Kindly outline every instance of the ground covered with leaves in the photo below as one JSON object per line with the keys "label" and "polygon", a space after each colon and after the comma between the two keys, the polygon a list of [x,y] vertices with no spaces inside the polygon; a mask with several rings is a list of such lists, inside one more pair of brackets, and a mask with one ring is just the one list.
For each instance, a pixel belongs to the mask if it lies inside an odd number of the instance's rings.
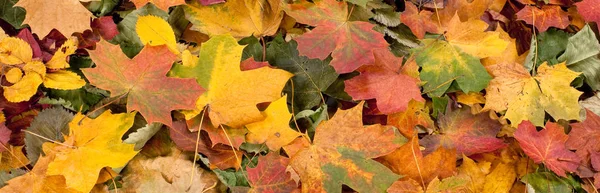
{"label": "ground covered with leaves", "polygon": [[600,0],[218,0],[0,0],[0,146],[0,192],[300,192],[366,192],[429,193],[446,192],[493,193],[597,192],[600,187],[600,73],[599,42]]}

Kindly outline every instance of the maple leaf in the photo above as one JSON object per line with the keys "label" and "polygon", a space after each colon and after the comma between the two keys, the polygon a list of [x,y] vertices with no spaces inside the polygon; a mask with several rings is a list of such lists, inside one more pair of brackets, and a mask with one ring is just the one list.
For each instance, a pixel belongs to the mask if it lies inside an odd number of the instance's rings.
{"label": "maple leaf", "polygon": [[465,22],[461,22],[457,14],[447,24],[445,37],[450,44],[458,48],[462,51],[466,53],[479,58],[483,58],[500,55],[506,48],[509,42],[500,38],[500,32],[486,31],[488,25],[483,21],[475,19],[470,19]]}
{"label": "maple leaf", "polygon": [[155,5],[159,8],[167,12],[169,11],[169,7],[185,4],[185,0],[131,0],[135,5],[137,9],[138,9],[144,6],[149,3],[151,3]]}
{"label": "maple leaf", "polygon": [[89,192],[93,187],[103,167],[109,167],[117,168],[123,166],[137,154],[133,144],[123,144],[121,138],[133,124],[135,112],[131,113],[112,114],[109,109],[95,119],[85,118],[82,114],[77,114],[69,124],[69,134],[64,136],[66,146],[48,142],[43,144],[44,153],[49,154],[55,154],[56,158],[49,163],[47,170],[46,175],[61,175],[65,177],[67,186],[81,192]]}
{"label": "maple leaf", "polygon": [[[456,15],[458,15],[461,21],[467,21],[473,19],[477,19],[481,18],[488,9],[492,9],[494,0],[476,0],[472,1],[466,0],[449,0],[446,2],[441,2],[437,3],[438,8],[437,12],[437,16],[430,18],[435,22],[439,22],[443,27],[447,25],[450,20]],[[500,5],[500,9],[503,7]],[[439,8],[444,8],[440,10]],[[499,12],[501,10],[496,10]]]}
{"label": "maple leaf", "polygon": [[424,92],[431,96],[441,96],[450,87],[452,82],[456,81],[461,90],[466,93],[471,92],[477,92],[486,87],[491,78],[484,67],[481,64],[479,59],[473,56],[463,52],[457,47],[453,46],[447,42],[433,39],[426,39],[422,41],[426,46],[417,49],[416,61],[422,68],[420,75],[421,80],[425,82],[424,88]]}
{"label": "maple leaf", "polygon": [[264,120],[246,125],[249,132],[246,137],[246,141],[250,143],[260,144],[265,143],[271,150],[275,151],[288,144],[302,134],[289,127],[289,122],[292,116],[292,114],[288,112],[287,101],[287,96],[285,96],[273,102],[262,113],[265,118]]}
{"label": "maple leaf", "polygon": [[438,33],[439,31],[437,24],[432,21],[431,18],[433,12],[425,10],[420,11],[414,4],[410,3],[406,3],[405,11],[401,13],[400,17],[402,22],[409,27],[415,36],[420,39],[424,38],[426,32],[434,33]]}
{"label": "maple leaf", "polygon": [[227,1],[226,3],[209,6],[204,6],[195,1],[184,6],[185,16],[193,25],[191,29],[201,32],[210,36],[218,35],[229,34],[236,38],[241,38],[251,36],[260,37],[274,35],[278,29],[283,17],[282,5],[280,1],[276,0],[239,0],[235,1]]}
{"label": "maple leaf", "polygon": [[265,156],[258,157],[258,165],[254,168],[247,168],[248,176],[248,180],[252,189],[248,192],[291,192],[299,188],[295,181],[291,178],[290,174],[286,170],[290,159],[277,155],[279,154],[270,153]]}
{"label": "maple leaf", "polygon": [[197,115],[201,109],[209,104],[210,110],[208,114],[215,128],[222,124],[224,124],[234,128],[238,128],[246,124],[265,119],[256,106],[259,103],[273,101],[280,98],[281,91],[287,81],[292,75],[284,70],[274,69],[265,67],[247,71],[240,71],[240,64],[241,56],[244,46],[240,46],[232,36],[228,35],[220,35],[214,36],[208,41],[202,44],[199,56],[200,60],[192,66],[174,65],[171,71],[171,75],[178,77],[189,78],[195,78],[200,85],[208,90],[196,101],[196,111],[186,113],[186,119],[190,119]]}
{"label": "maple leaf", "polygon": [[[579,12],[585,21],[589,21],[596,22],[598,25],[600,22],[600,0],[583,0],[583,1],[575,3],[576,8],[577,6],[577,11]],[[600,26],[598,26],[599,28],[600,30]]]}
{"label": "maple leaf", "polygon": [[425,101],[421,96],[421,92],[418,85],[420,81],[416,75],[418,75],[418,66],[413,62],[408,62],[402,66],[402,59],[395,56],[387,49],[379,49],[373,51],[375,62],[372,64],[364,66],[358,69],[360,75],[345,81],[345,91],[355,100],[376,99],[378,108],[383,114],[388,114],[406,110],[409,101],[413,100],[420,101]]}
{"label": "maple leaf", "polygon": [[382,192],[400,177],[392,173],[388,168],[370,159],[390,153],[399,146],[393,128],[380,125],[363,126],[361,117],[364,101],[353,108],[348,110],[340,110],[329,120],[323,122],[317,127],[313,142],[311,145],[293,154],[290,164],[300,177],[303,190],[315,192],[340,192],[343,183],[358,192]]}
{"label": "maple leaf", "polygon": [[556,5],[543,5],[541,9],[534,6],[526,6],[522,9],[516,14],[518,20],[522,20],[529,24],[533,25],[541,32],[545,32],[548,28],[553,27],[563,29],[567,27],[569,23],[568,13],[562,10],[560,6]]}
{"label": "maple leaf", "polygon": [[533,159],[535,163],[542,163],[559,176],[566,177],[566,172],[574,172],[580,164],[581,159],[574,153],[568,150],[565,144],[569,137],[564,132],[563,127],[555,123],[550,122],[546,123],[546,128],[538,132],[536,129],[535,125],[528,121],[523,121],[519,126],[517,130],[514,134],[515,139],[518,141],[520,146],[527,155]]}
{"label": "maple leaf", "polygon": [[236,169],[240,168],[242,152],[237,150],[234,151],[230,146],[220,145],[214,145],[212,148],[207,142],[206,136],[200,133],[201,140],[197,141],[198,137],[198,131],[194,132],[190,132],[187,128],[184,123],[178,121],[174,123],[174,127],[169,129],[169,134],[171,138],[179,148],[185,151],[199,152],[207,156],[212,165],[224,170],[232,167]]}
{"label": "maple leaf", "polygon": [[442,146],[448,149],[456,149],[457,155],[464,155],[469,156],[475,154],[489,152],[502,148],[506,146],[501,139],[496,138],[497,133],[501,130],[502,125],[496,121],[489,118],[489,116],[485,113],[473,115],[467,107],[448,112],[438,119],[439,129],[439,135],[428,135],[423,138],[421,142],[426,148],[426,152],[432,152]]}
{"label": "maple leaf", "polygon": [[[590,110],[586,109],[586,118],[583,122],[570,124],[572,129],[569,134],[568,140],[566,142],[566,147],[572,150],[576,150],[576,154],[582,159],[582,164],[578,170],[578,174],[583,177],[585,176],[590,177],[590,175],[585,173],[588,172],[597,175],[597,172],[593,172],[592,168],[597,168],[592,165],[594,154],[600,151],[600,144],[598,141],[600,135],[600,131],[598,129],[600,126],[600,117]],[[600,183],[600,178],[595,177],[594,185]]]}
{"label": "maple leaf", "polygon": [[134,58],[130,59],[123,54],[120,47],[109,43],[105,41],[100,41],[97,45],[95,50],[89,50],[90,58],[96,63],[97,67],[89,69],[83,69],[83,72],[90,82],[99,88],[110,91],[112,97],[123,97],[127,94],[127,109],[131,111],[135,110],[140,112],[149,123],[155,122],[159,122],[168,126],[172,126],[170,111],[178,109],[187,109],[193,107],[195,99],[202,94],[203,90],[194,80],[167,77],[166,74],[177,57],[164,46],[147,46]]}
{"label": "maple leaf", "polygon": [[424,157],[419,147],[418,139],[413,135],[408,142],[389,154],[376,159],[378,161],[387,166],[396,173],[417,181],[422,187],[427,187],[427,184],[436,177],[444,178],[452,176],[456,168],[456,151],[447,149],[442,147]]}
{"label": "maple leaf", "polygon": [[415,128],[418,124],[427,128],[431,128],[435,125],[429,114],[429,108],[425,106],[425,103],[413,100],[411,100],[408,104],[406,111],[401,112],[388,115],[387,124],[394,126],[399,129],[403,136],[409,138],[415,134],[414,131]]}
{"label": "maple leaf", "polygon": [[161,18],[156,16],[148,15],[139,17],[136,23],[135,29],[143,45],[147,45],[147,44],[152,46],[167,45],[170,51],[177,55],[179,52],[175,35],[171,27],[168,22]]}
{"label": "maple leaf", "polygon": [[513,186],[514,181],[517,177],[517,167],[518,169],[517,162],[510,157],[502,153],[502,157],[495,158],[494,163],[483,160],[476,162],[469,158],[463,155],[463,160],[462,164],[458,169],[458,174],[457,176],[468,180],[468,192],[509,192]]}
{"label": "maple leaf", "polygon": [[299,3],[293,4],[287,4],[284,8],[287,14],[294,18],[300,23],[316,26],[313,30],[295,38],[298,43],[298,51],[302,55],[323,60],[331,54],[332,58],[331,64],[339,74],[352,72],[362,65],[367,64],[374,63],[374,58],[372,53],[372,49],[385,48],[388,46],[381,33],[375,32],[373,29],[374,25],[367,22],[359,21],[348,21],[348,5],[344,2],[339,2],[335,0],[318,0],[313,4],[304,0]]}
{"label": "maple leaf", "polygon": [[20,0],[14,5],[16,6],[25,8],[27,13],[23,23],[31,26],[32,32],[37,34],[40,37],[44,37],[49,34],[52,29],[56,29],[66,36],[69,36],[76,32],[81,32],[90,29],[90,20],[93,14],[82,5],[79,0],[64,0],[58,1],[36,0]]}
{"label": "maple leaf", "polygon": [[[278,67],[294,74],[294,76],[284,89],[284,92],[289,93],[293,92],[294,108],[299,111],[299,110],[310,109],[325,101],[322,92],[325,92],[336,79],[338,75],[333,67],[329,65],[329,60],[322,61],[318,59],[310,59],[305,56],[300,56],[297,49],[298,43],[294,40],[288,42],[284,40],[282,36],[278,36],[268,44],[269,46],[266,51],[267,53],[267,61],[274,66]],[[288,100],[292,100],[292,95],[288,94]],[[292,81],[294,86],[292,91]]]}
{"label": "maple leaf", "polygon": [[570,86],[570,82],[580,74],[569,70],[564,63],[557,64],[553,66],[548,66],[546,62],[538,68],[536,76],[532,77],[523,66],[516,64],[501,64],[488,67],[495,77],[486,90],[487,94],[484,110],[493,110],[497,112],[506,111],[505,117],[511,121],[511,125],[515,127],[524,120],[528,120],[537,126],[542,126],[544,121],[545,111],[557,120],[560,119],[570,120],[574,119],[578,121],[580,108],[577,102],[581,92]]}
{"label": "maple leaf", "polygon": [[56,175],[52,176],[45,174],[47,173],[48,165],[57,157],[53,154],[49,155],[40,157],[40,158],[31,171],[21,176],[12,179],[7,182],[8,184],[0,189],[0,193],[31,192],[50,192],[73,193],[79,193],[81,192],[76,190],[71,187],[67,187],[65,183],[65,178],[60,175]]}

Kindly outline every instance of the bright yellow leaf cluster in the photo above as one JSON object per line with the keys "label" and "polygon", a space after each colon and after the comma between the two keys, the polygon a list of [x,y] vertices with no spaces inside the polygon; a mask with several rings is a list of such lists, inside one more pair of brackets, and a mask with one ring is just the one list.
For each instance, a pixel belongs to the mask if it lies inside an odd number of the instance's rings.
{"label": "bright yellow leaf cluster", "polygon": [[76,89],[83,86],[87,83],[75,73],[63,69],[70,67],[65,57],[74,53],[77,48],[77,39],[69,39],[60,47],[52,58],[45,64],[38,60],[33,59],[33,53],[29,44],[23,40],[15,37],[5,37],[0,40],[0,67],[2,67],[1,73],[5,76],[6,80],[13,85],[2,85],[4,92],[4,97],[11,102],[20,102],[28,100],[36,93],[39,86],[43,83],[45,87],[49,88],[67,90]]}

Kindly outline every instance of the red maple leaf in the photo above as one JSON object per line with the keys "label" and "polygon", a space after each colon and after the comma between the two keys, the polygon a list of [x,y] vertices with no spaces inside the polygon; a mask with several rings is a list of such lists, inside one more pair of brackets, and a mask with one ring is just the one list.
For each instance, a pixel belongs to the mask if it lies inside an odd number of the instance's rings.
{"label": "red maple leaf", "polygon": [[304,0],[299,3],[294,4],[290,4],[284,7],[287,14],[294,18],[300,23],[316,26],[313,30],[294,39],[298,42],[298,50],[300,54],[313,58],[326,59],[331,52],[332,58],[331,64],[338,73],[348,73],[353,71],[363,65],[373,63],[373,59],[372,49],[383,48],[388,46],[382,34],[373,30],[374,25],[368,22],[360,21],[349,21],[348,5],[345,1],[327,0],[317,1],[313,4]]}
{"label": "red maple leaf", "polygon": [[534,6],[526,6],[516,14],[517,18],[524,21],[528,24],[533,25],[538,29],[540,33],[545,32],[548,28],[553,27],[563,29],[567,27],[570,22],[568,17],[568,13],[562,10],[560,6],[554,5],[545,5],[540,9]]}
{"label": "red maple leaf", "polygon": [[449,112],[439,118],[440,134],[438,135],[428,135],[422,139],[421,143],[426,147],[426,152],[432,152],[440,146],[450,149],[455,148],[458,156],[466,155],[467,156],[479,153],[491,152],[506,146],[502,140],[495,137],[503,125],[494,120],[490,119],[487,113],[482,113],[475,115],[471,114],[471,110],[468,108],[463,108]]}
{"label": "red maple leaf", "polygon": [[600,29],[600,0],[583,0],[583,1],[576,3],[575,4],[579,13],[583,18],[586,21],[596,22],[598,25],[599,31]]}
{"label": "red maple leaf", "polygon": [[[406,110],[410,100],[423,101],[418,83],[420,82],[418,78],[418,66],[413,62],[402,65],[402,59],[395,56],[387,49],[379,49],[372,51],[375,59],[374,64],[364,66],[359,69],[360,75],[349,80],[345,81],[345,91],[355,100],[376,99],[378,108],[383,114],[388,114]],[[415,75],[415,77],[410,76]]]}
{"label": "red maple leaf", "polygon": [[575,153],[568,150],[565,143],[569,137],[564,133],[564,129],[558,124],[550,122],[546,123],[546,128],[538,132],[533,124],[529,121],[523,121],[518,127],[514,135],[524,152],[533,159],[535,163],[543,163],[548,168],[560,176],[566,177],[566,172],[574,172],[580,164],[581,159]]}
{"label": "red maple leaf", "polygon": [[171,78],[166,76],[176,58],[176,56],[165,46],[147,46],[134,58],[130,59],[122,52],[120,47],[109,43],[105,41],[100,41],[97,45],[95,50],[90,50],[89,53],[92,60],[97,66],[93,68],[83,70],[84,74],[91,84],[103,89],[110,91],[112,97],[127,97],[127,109],[130,111],[135,110],[139,111],[148,123],[159,122],[172,127],[171,110],[194,108],[196,99],[205,91],[199,86],[194,79]]}
{"label": "red maple leaf", "polygon": [[270,153],[265,156],[258,157],[258,165],[254,168],[247,168],[248,176],[248,180],[252,188],[250,192],[274,193],[279,192],[291,192],[298,188],[298,186],[291,176],[286,170],[289,163],[289,159],[281,156],[275,153]]}

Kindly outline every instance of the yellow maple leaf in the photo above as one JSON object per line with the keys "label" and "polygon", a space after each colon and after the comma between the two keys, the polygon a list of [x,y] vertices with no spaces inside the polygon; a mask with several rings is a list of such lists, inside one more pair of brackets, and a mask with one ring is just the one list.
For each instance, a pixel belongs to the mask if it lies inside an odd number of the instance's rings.
{"label": "yellow maple leaf", "polygon": [[445,35],[449,43],[459,48],[464,52],[479,58],[483,58],[500,55],[506,48],[508,46],[509,42],[500,38],[500,32],[486,31],[488,24],[478,19],[470,19],[465,22],[461,22],[457,14],[449,21],[446,33]]}
{"label": "yellow maple leaf", "polygon": [[287,97],[283,95],[283,97],[271,103],[268,108],[264,111],[262,113],[265,118],[264,120],[246,125],[249,132],[246,136],[246,142],[261,144],[266,142],[266,144],[271,150],[275,151],[283,146],[288,144],[301,134],[289,127],[289,122],[292,115],[289,111],[287,105]]}
{"label": "yellow maple leaf", "polygon": [[186,17],[193,25],[191,29],[201,32],[210,36],[229,33],[236,38],[241,38],[254,35],[256,37],[267,36],[274,35],[277,31],[284,15],[282,9],[280,0],[237,0],[235,1],[227,1],[227,3],[208,6],[201,5],[198,1],[194,1],[184,7]]}
{"label": "yellow maple leaf", "polygon": [[71,145],[72,147],[51,143],[44,143],[43,146],[45,154],[55,154],[56,158],[49,163],[46,175],[61,175],[65,177],[67,186],[81,192],[89,192],[94,186],[99,176],[101,169],[105,167],[111,167],[115,168],[123,166],[138,153],[134,149],[134,144],[128,144],[122,143],[121,137],[133,124],[135,112],[130,113],[112,114],[110,110],[103,113],[95,119],[85,118],[82,114],[77,114],[69,124],[69,135],[65,135],[65,140],[64,144]]}
{"label": "yellow maple leaf", "polygon": [[240,71],[240,63],[242,52],[244,46],[240,46],[232,36],[228,35],[221,35],[213,37],[202,45],[198,62],[194,66],[174,65],[170,72],[170,75],[183,78],[195,78],[202,87],[208,90],[200,96],[196,104],[196,110],[184,112],[188,120],[199,114],[199,113],[207,104],[209,109],[208,114],[213,125],[217,128],[220,124],[224,124],[234,128],[238,128],[249,123],[260,121],[264,118],[256,106],[258,103],[269,102],[281,98],[281,92],[287,81],[293,74],[283,70],[266,67],[244,71]]}
{"label": "yellow maple leaf", "polygon": [[517,166],[515,160],[511,158],[503,156],[502,158],[496,158],[494,165],[490,162],[483,160],[476,162],[465,156],[463,156],[463,163],[458,169],[458,177],[467,179],[468,183],[467,188],[468,186],[467,192],[478,193],[482,192],[485,193],[498,193],[509,192],[517,176],[516,170]]}
{"label": "yellow maple leaf", "polygon": [[150,15],[139,17],[136,24],[136,31],[143,45],[148,44],[154,46],[163,45],[167,45],[170,51],[176,54],[180,53],[177,48],[177,43],[175,35],[173,30],[169,24],[163,19],[159,17]]}
{"label": "yellow maple leaf", "polygon": [[522,65],[516,64],[499,64],[488,68],[495,77],[490,83],[486,89],[486,103],[483,110],[493,110],[497,112],[506,111],[505,117],[511,121],[511,126],[516,127],[524,120],[528,120],[537,126],[544,126],[544,112],[548,112],[554,119],[579,120],[579,115],[580,107],[577,100],[582,93],[569,85],[580,73],[569,70],[564,62],[553,66],[548,66],[546,62],[538,68],[536,76],[532,77]]}
{"label": "yellow maple leaf", "polygon": [[525,57],[528,54],[519,55],[518,52],[516,43],[516,39],[510,37],[510,35],[506,32],[499,26],[495,29],[497,30],[495,31],[499,33],[499,37],[507,42],[508,42],[508,46],[506,48],[502,53],[498,55],[485,58],[482,59],[481,62],[484,66],[485,67],[501,63],[518,63],[523,64]]}
{"label": "yellow maple leaf", "polygon": [[22,24],[29,24],[33,33],[37,34],[41,38],[49,34],[52,29],[56,29],[66,36],[70,36],[76,32],[81,32],[90,29],[90,19],[94,15],[77,0],[62,0],[58,1],[38,0],[19,0],[15,5],[15,7],[23,7],[26,11],[25,19]]}
{"label": "yellow maple leaf", "polygon": [[55,154],[48,154],[48,155],[40,157],[31,171],[21,176],[12,179],[7,182],[8,184],[0,189],[0,193],[20,193],[43,192],[47,192],[74,193],[80,193],[80,192],[70,188],[67,188],[64,177],[59,175],[49,176],[46,175],[48,165],[51,161],[55,159]]}

